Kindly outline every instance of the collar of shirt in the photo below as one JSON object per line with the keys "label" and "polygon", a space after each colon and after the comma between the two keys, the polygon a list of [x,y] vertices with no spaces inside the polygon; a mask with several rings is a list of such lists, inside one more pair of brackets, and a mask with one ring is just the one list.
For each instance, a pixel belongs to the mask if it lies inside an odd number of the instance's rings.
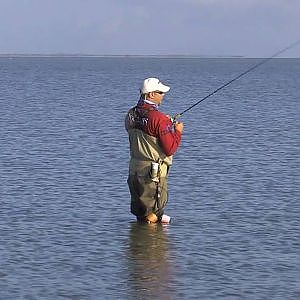
{"label": "collar of shirt", "polygon": [[138,106],[142,106],[143,104],[147,104],[152,106],[156,109],[158,109],[158,105],[155,103],[149,100],[144,99],[140,99],[138,102]]}

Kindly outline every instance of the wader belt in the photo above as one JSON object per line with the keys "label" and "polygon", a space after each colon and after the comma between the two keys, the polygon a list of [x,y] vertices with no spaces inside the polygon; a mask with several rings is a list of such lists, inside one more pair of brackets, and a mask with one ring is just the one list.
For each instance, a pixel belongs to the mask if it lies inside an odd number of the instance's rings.
{"label": "wader belt", "polygon": [[[129,169],[129,173],[130,175],[134,175],[136,174],[139,176],[146,176],[150,174],[151,168],[151,162],[153,161],[144,161],[132,159],[130,160]],[[170,166],[163,162],[160,163],[159,172],[159,177],[167,177],[168,175],[169,170]]]}

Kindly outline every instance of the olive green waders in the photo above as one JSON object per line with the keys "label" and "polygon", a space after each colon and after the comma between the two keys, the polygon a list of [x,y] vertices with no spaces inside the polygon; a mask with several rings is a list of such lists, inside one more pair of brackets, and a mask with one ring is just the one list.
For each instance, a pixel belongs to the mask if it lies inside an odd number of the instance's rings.
{"label": "olive green waders", "polygon": [[167,177],[159,177],[159,182],[154,182],[150,176],[151,165],[144,169],[148,170],[146,174],[142,174],[138,172],[134,174],[130,174],[128,178],[128,185],[130,190],[131,196],[131,212],[138,217],[141,221],[152,213],[153,213],[160,219],[164,212],[164,207],[166,206],[168,199],[168,184]]}
{"label": "olive green waders", "polygon": [[[149,135],[138,129],[128,129],[131,158],[129,168],[128,184],[131,196],[131,212],[136,215],[137,219],[143,221],[152,213],[156,214],[159,220],[163,214],[168,200],[168,175],[170,167],[172,163],[172,156],[166,156],[159,145],[159,142],[157,138]],[[157,181],[154,181],[151,177],[151,162],[155,162],[159,163],[159,169]]]}

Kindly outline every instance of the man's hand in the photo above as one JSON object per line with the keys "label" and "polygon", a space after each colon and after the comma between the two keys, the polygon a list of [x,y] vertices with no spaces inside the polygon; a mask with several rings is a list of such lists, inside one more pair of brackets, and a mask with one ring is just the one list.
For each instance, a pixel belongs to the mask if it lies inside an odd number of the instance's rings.
{"label": "man's hand", "polygon": [[184,124],[181,122],[176,122],[175,125],[175,129],[181,133],[182,133],[184,128]]}
{"label": "man's hand", "polygon": [[[184,124],[181,122],[176,121],[175,124],[175,129],[179,131],[181,133],[183,132]],[[173,122],[173,120],[172,116],[171,116],[167,114],[166,116]]]}

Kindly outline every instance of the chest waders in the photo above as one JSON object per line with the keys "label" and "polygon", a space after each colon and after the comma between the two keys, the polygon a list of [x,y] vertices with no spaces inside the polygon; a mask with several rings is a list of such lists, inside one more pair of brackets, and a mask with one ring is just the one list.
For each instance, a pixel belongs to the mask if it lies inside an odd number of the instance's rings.
{"label": "chest waders", "polygon": [[146,134],[142,129],[141,124],[146,124],[149,111],[138,113],[135,107],[129,111],[126,120],[126,128],[128,132],[130,145],[130,157],[128,183],[131,195],[131,212],[138,217],[137,218],[142,220],[153,214],[159,220],[163,214],[164,207],[165,207],[168,200],[168,184],[167,179],[170,167],[172,164],[172,156],[166,156],[161,147],[158,138]]}

